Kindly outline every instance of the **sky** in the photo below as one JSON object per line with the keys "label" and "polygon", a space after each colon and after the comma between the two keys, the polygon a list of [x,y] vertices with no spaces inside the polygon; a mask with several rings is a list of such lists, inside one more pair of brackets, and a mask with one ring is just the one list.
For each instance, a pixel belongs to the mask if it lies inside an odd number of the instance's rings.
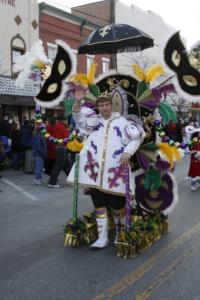
{"label": "sky", "polygon": [[[192,0],[188,1],[178,0],[119,0],[127,5],[135,5],[145,10],[149,10],[153,11],[162,17],[165,22],[170,25],[180,30],[182,36],[186,39],[188,48],[200,39],[200,0]],[[82,5],[93,2],[99,2],[94,0],[90,1],[91,0],[47,0],[45,1],[54,4],[61,5],[61,8],[70,9],[70,7],[75,6]],[[40,3],[43,0],[39,0]]]}

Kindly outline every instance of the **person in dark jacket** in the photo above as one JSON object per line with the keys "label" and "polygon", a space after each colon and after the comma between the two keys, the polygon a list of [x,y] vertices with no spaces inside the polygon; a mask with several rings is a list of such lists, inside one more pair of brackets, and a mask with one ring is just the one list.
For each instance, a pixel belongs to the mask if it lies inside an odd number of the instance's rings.
{"label": "person in dark jacket", "polygon": [[38,126],[40,125],[36,125],[36,126],[33,137],[33,153],[35,165],[35,182],[37,185],[41,185],[42,184],[42,180],[44,165],[45,160],[47,156],[47,150],[46,141],[44,137],[42,135]]}
{"label": "person in dark jacket", "polygon": [[[56,155],[55,146],[51,141],[47,140],[47,158],[45,162],[45,173],[50,176],[54,165],[56,160]],[[49,133],[52,136],[54,136],[55,132],[56,121],[56,117],[51,117],[48,124],[46,129],[48,134]]]}
{"label": "person in dark jacket", "polygon": [[10,136],[11,140],[11,151],[13,162],[13,166],[14,170],[18,170],[19,168],[20,157],[21,151],[21,143],[20,132],[18,128],[18,124],[17,123],[13,123],[13,127],[12,125]]}
{"label": "person in dark jacket", "polygon": [[21,128],[21,142],[22,148],[24,152],[24,173],[27,174],[33,174],[34,170],[33,153],[33,129],[29,121],[25,119],[24,124]]}
{"label": "person in dark jacket", "polygon": [[5,159],[6,161],[6,156],[4,150],[3,143],[3,139],[0,133],[0,170],[3,170],[4,169]]}
{"label": "person in dark jacket", "polygon": [[176,141],[180,143],[183,141],[183,135],[182,137],[183,127],[183,121],[180,119],[178,119],[178,121],[176,125]]}

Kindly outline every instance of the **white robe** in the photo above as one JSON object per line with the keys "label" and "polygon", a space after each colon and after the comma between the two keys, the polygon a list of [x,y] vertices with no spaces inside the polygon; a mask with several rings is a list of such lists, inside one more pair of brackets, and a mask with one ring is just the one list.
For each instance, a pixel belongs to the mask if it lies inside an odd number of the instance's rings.
{"label": "white robe", "polygon": [[[77,127],[82,135],[88,136],[80,153],[79,175],[78,180],[79,184],[82,185],[97,188],[105,192],[114,194],[123,195],[125,194],[124,168],[120,163],[123,152],[133,155],[142,143],[145,136],[145,132],[141,126],[133,122],[128,121],[118,113],[113,113],[109,120],[104,119],[101,115],[98,115],[93,111],[87,108],[81,108],[80,112],[72,113]],[[75,167],[74,165],[68,177],[68,182],[73,184]],[[129,169],[130,181],[130,188],[133,194],[134,192],[134,178]]]}

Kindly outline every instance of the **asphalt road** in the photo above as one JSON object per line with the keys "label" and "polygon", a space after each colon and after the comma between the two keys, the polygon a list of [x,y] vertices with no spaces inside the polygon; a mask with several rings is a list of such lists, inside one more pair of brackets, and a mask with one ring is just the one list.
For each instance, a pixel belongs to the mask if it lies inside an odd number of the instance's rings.
{"label": "asphalt road", "polygon": [[[185,179],[188,166],[187,156],[177,167],[175,173],[178,179],[180,202],[170,216],[170,232],[143,254],[132,260],[125,260],[114,255],[114,247],[112,243],[106,249],[96,252],[90,251],[87,245],[78,249],[63,248],[62,237],[63,224],[71,216],[72,202],[72,188],[66,185],[64,176],[60,178],[61,189],[51,189],[46,186],[35,186],[32,175],[25,176],[19,171],[7,171],[3,173],[3,177],[0,181],[0,232],[0,300],[33,300],[120,299],[185,300],[200,300],[200,191],[190,191],[189,184]],[[83,195],[81,189],[79,200],[79,213],[90,211],[92,207],[89,197]]]}

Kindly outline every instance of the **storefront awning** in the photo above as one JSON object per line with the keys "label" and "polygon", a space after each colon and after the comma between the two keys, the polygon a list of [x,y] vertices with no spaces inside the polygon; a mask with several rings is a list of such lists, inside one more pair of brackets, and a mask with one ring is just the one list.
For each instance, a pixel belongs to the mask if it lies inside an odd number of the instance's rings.
{"label": "storefront awning", "polygon": [[13,79],[9,77],[5,76],[0,76],[0,95],[12,96],[35,97],[39,91],[39,87],[34,86],[32,82],[26,83],[24,87],[22,88],[18,86],[15,85],[15,83],[16,79]]}
{"label": "storefront awning", "polygon": [[33,97],[29,97],[13,96],[8,96],[0,95],[0,105],[4,105],[21,106],[26,106],[33,107],[35,106],[35,102]]}

